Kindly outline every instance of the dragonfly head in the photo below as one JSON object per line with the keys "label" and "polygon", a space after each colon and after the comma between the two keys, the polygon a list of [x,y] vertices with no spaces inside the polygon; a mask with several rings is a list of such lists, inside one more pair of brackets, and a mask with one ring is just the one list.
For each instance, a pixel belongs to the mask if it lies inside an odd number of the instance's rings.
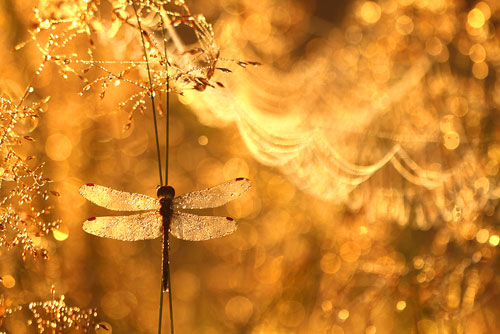
{"label": "dragonfly head", "polygon": [[160,198],[168,198],[172,199],[175,195],[175,191],[173,187],[169,186],[162,186],[158,188],[157,193],[157,197]]}

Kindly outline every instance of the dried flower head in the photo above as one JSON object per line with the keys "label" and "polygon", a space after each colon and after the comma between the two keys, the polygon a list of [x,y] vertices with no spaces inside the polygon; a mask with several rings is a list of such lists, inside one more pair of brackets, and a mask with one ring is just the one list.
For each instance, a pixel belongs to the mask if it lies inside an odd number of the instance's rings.
{"label": "dried flower head", "polygon": [[[186,90],[202,91],[209,87],[225,87],[221,82],[212,82],[212,78],[216,70],[227,73],[232,71],[223,67],[217,67],[220,51],[215,42],[212,27],[201,14],[192,14],[184,1],[136,1],[108,0],[105,6],[98,1],[40,1],[35,10],[35,22],[31,31],[31,38],[44,56],[44,60],[36,74],[39,74],[48,61],[56,64],[64,78],[68,78],[68,73],[74,73],[85,82],[80,95],[92,88],[98,88],[102,99],[110,87],[116,87],[126,82],[136,89],[118,105],[120,109],[128,109],[130,121],[136,110],[144,111],[147,98],[154,97],[160,98],[167,92],[181,93]],[[114,50],[108,59],[103,59],[99,52],[98,43],[105,45],[111,41],[114,45]],[[241,66],[256,65],[260,63],[240,60],[235,63]],[[20,43],[17,48],[23,47],[26,43]],[[129,121],[125,128],[131,126]]]}
{"label": "dried flower head", "polygon": [[[31,36],[29,40],[19,44],[14,48],[18,50],[25,46],[28,42],[34,42],[44,58],[42,63],[36,73],[38,76],[47,62],[53,62],[59,65],[60,71],[65,79],[68,73],[74,73],[75,69],[70,66],[71,61],[70,58],[81,53],[75,50],[71,51],[70,56],[68,54],[73,45],[69,44],[77,42],[83,37],[88,40],[88,46],[92,47],[94,43],[92,39],[93,33],[101,28],[99,18],[97,17],[99,0],[90,0],[86,1],[78,0],[69,1],[53,0],[42,0],[37,3],[33,10],[34,14],[29,32]],[[91,49],[84,51],[91,56]]]}
{"label": "dried flower head", "polygon": [[42,203],[49,198],[49,194],[59,196],[56,192],[46,189],[50,179],[44,177],[42,170],[44,163],[33,166],[31,161],[35,158],[20,153],[22,145],[35,139],[28,134],[35,126],[43,106],[49,98],[28,105],[16,104],[6,95],[0,93],[0,184],[2,192],[0,198],[0,245],[9,249],[17,245],[21,245],[23,259],[28,255],[47,257],[47,251],[40,246],[40,238],[47,234],[53,229],[58,229],[59,221],[45,222],[44,217],[50,213],[51,207]]}
{"label": "dried flower head", "polygon": [[81,329],[85,334],[93,326],[93,320],[97,315],[96,311],[91,309],[87,310],[83,310],[78,307],[71,307],[66,305],[64,295],[62,295],[56,300],[54,286],[51,290],[52,295],[52,299],[44,302],[33,302],[28,305],[29,309],[32,313],[33,319],[28,322],[29,325],[34,325],[37,327],[38,333],[43,333],[47,330],[51,330],[53,334],[62,333],[67,329],[71,328],[77,330]]}
{"label": "dried flower head", "polygon": [[[70,329],[85,333],[89,332],[90,329],[94,327],[95,318],[97,315],[96,311],[92,309],[82,310],[81,308],[73,306],[67,306],[65,300],[65,296],[63,295],[56,299],[55,287],[51,287],[51,293],[52,297],[51,300],[40,302],[32,302],[27,305],[32,317],[27,322],[28,326],[35,326],[38,334],[45,333],[60,334],[65,333]],[[0,324],[3,319],[10,316],[14,313],[23,310],[27,306],[11,306],[12,302],[2,296],[0,298]],[[1,332],[2,334],[7,332]]]}

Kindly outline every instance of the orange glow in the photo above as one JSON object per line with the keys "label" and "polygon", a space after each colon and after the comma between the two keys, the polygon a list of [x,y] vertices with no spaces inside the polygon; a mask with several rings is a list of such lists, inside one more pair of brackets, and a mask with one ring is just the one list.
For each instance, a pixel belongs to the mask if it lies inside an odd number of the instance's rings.
{"label": "orange glow", "polygon": [[[495,294],[499,274],[500,124],[500,6],[496,0],[355,0],[351,1],[229,0],[83,0],[8,0],[0,4],[0,71],[0,255],[2,259],[0,306],[0,332],[61,334],[72,331],[92,333],[157,333],[163,253],[160,239],[165,229],[158,218],[157,186],[165,182],[168,149],[168,182],[179,195],[240,178],[250,178],[253,187],[242,197],[219,207],[196,209],[191,214],[215,217],[195,225],[179,220],[170,225],[169,266],[175,333],[243,333],[260,334],[289,333],[487,333],[500,326],[500,312]],[[85,184],[97,184],[144,196],[116,202],[110,190],[92,193]],[[163,333],[170,332],[169,293],[163,293]],[[235,200],[235,192],[217,196]],[[178,217],[189,212],[176,207]],[[222,238],[192,242],[210,236]]]}

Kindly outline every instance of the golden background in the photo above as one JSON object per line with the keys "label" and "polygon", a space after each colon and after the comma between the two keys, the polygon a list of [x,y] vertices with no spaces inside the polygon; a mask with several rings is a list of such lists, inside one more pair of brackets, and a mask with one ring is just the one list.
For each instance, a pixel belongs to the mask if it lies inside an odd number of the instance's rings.
{"label": "golden background", "polygon": [[[187,2],[201,36],[179,15],[178,40],[169,40],[172,85],[170,116],[169,182],[179,194],[216,185],[234,177],[249,177],[254,185],[248,193],[221,209],[205,210],[205,214],[230,215],[240,223],[232,236],[200,243],[171,239],[172,296],[176,332],[194,334],[237,333],[271,334],[276,333],[494,333],[498,327],[499,262],[498,177],[500,158],[498,111],[500,100],[500,31],[500,5],[495,1],[407,0],[354,1],[260,1],[207,0]],[[1,265],[0,331],[17,334],[37,332],[37,323],[48,333],[72,332],[121,333],[156,333],[161,269],[161,240],[128,242],[105,239],[86,234],[80,227],[88,217],[111,214],[81,197],[77,188],[88,182],[154,196],[159,182],[153,122],[141,38],[131,5],[124,1],[3,1],[0,5],[0,23],[1,163]],[[159,2],[135,1],[141,12],[145,28],[162,43],[157,16],[148,11]],[[158,125],[163,165],[165,157],[165,89],[157,86]],[[149,53],[157,84],[165,83],[161,51]],[[58,308],[65,305],[92,310],[78,328],[70,324],[71,313],[85,312]],[[27,174],[44,161],[43,174],[54,182],[45,184],[41,176],[35,188]],[[48,301],[47,311],[30,312],[30,303]],[[136,107],[119,105],[133,94],[140,94]],[[164,319],[164,334],[169,331],[168,300],[165,294]],[[183,12],[182,1],[165,5],[169,10]],[[49,214],[33,217],[49,204],[54,207]],[[261,62],[259,67],[239,60]],[[204,49],[200,61],[195,48]],[[138,70],[121,72],[133,65]],[[40,247],[49,252],[46,260]]]}

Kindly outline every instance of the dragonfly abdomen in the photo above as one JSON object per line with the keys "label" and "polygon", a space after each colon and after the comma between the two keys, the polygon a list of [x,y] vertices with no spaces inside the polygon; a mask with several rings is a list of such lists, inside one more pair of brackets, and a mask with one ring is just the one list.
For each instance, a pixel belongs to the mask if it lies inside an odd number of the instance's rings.
{"label": "dragonfly abdomen", "polygon": [[172,201],[175,195],[175,190],[170,186],[163,186],[158,189],[157,194],[160,199],[161,206],[159,211],[162,218],[163,232],[163,250],[162,271],[163,292],[168,291],[168,262],[169,238],[170,226],[172,218],[173,212],[173,206]]}

